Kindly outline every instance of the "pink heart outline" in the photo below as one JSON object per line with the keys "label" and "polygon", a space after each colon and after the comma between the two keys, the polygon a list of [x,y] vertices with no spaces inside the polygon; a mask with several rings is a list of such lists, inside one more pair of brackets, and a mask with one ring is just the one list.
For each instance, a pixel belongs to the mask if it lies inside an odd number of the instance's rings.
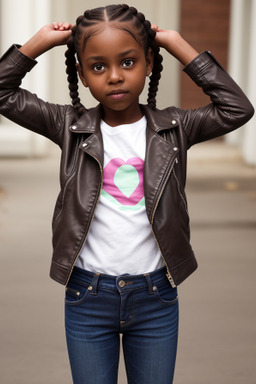
{"label": "pink heart outline", "polygon": [[[120,158],[115,158],[110,161],[105,167],[103,171],[103,189],[109,194],[114,197],[117,201],[123,205],[133,206],[137,205],[144,196],[144,186],[143,179],[144,161],[136,156],[125,161]],[[122,191],[118,188],[114,182],[114,177],[117,169],[124,165],[131,165],[138,171],[139,181],[138,185],[132,194],[128,197],[124,195]]]}

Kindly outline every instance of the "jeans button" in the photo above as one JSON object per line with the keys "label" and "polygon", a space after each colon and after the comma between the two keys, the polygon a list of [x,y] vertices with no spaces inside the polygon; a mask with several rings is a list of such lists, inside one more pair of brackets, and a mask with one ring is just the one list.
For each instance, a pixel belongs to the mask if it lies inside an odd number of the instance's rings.
{"label": "jeans button", "polygon": [[124,280],[120,280],[118,284],[119,286],[119,287],[123,288],[126,284]]}

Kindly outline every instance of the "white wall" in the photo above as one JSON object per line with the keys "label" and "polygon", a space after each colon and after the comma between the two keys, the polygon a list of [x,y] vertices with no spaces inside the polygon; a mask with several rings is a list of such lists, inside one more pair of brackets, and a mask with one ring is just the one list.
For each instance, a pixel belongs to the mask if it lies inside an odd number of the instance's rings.
{"label": "white wall", "polygon": [[[256,74],[255,70],[256,56],[255,48],[256,34],[256,0],[231,0],[231,17],[230,40],[229,65],[229,73],[238,83],[247,95],[255,108],[256,106]],[[245,161],[251,165],[256,165],[256,117],[254,116],[243,128],[228,135],[226,140],[230,144],[235,145],[241,148]]]}
{"label": "white wall", "polygon": [[[19,1],[15,0],[0,0],[1,11],[0,18],[0,46],[1,54],[5,52],[10,45],[14,43],[21,44],[29,38],[39,27],[47,22],[50,17],[50,0],[23,0]],[[22,129],[1,116],[0,119],[0,156],[40,156],[47,153],[47,140],[26,130]],[[40,66],[30,73],[23,82],[23,86],[36,93],[41,97],[47,100],[49,93],[46,81],[42,81],[42,79],[47,79],[49,66],[49,59],[46,54],[41,60]]]}

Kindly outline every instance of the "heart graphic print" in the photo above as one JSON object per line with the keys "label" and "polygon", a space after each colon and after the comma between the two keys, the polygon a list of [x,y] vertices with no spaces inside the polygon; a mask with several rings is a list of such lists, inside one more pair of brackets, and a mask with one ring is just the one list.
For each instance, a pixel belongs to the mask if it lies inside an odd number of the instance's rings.
{"label": "heart graphic print", "polygon": [[121,209],[131,209],[136,210],[145,205],[144,200],[144,192],[143,177],[144,161],[136,156],[125,161],[121,158],[115,158],[108,162],[103,171],[103,189],[102,194]]}

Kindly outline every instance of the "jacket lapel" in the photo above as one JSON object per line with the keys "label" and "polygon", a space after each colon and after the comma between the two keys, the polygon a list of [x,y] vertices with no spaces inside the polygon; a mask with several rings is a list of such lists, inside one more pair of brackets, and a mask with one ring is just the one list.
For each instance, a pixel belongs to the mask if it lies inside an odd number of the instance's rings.
{"label": "jacket lapel", "polygon": [[144,186],[146,207],[148,216],[151,223],[152,223],[155,209],[162,194],[164,187],[177,157],[178,151],[179,151],[175,144],[170,140],[165,140],[160,134],[161,131],[165,130],[169,134],[170,129],[178,125],[176,120],[172,119],[171,115],[165,111],[153,111],[144,106],[143,111],[147,119],[146,148],[146,152],[144,168]]}
{"label": "jacket lapel", "polygon": [[85,140],[80,142],[80,149],[87,153],[94,158],[95,158],[102,168],[103,168],[104,155],[103,144],[102,136],[100,128],[101,115],[101,108],[100,104],[96,107],[91,109],[81,116],[79,120],[74,124],[70,128],[70,130],[76,133],[85,134],[88,136]]}

